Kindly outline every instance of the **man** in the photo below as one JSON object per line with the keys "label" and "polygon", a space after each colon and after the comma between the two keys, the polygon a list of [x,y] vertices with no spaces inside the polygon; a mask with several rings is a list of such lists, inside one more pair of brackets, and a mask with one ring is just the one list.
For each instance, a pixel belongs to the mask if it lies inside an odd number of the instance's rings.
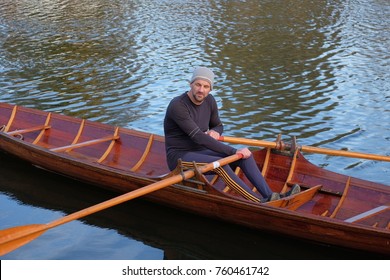
{"label": "man", "polygon": [[[258,168],[251,152],[248,148],[236,149],[219,141],[218,140],[223,131],[223,125],[220,120],[217,105],[214,97],[209,93],[213,89],[214,81],[214,73],[209,69],[205,67],[199,67],[194,70],[190,83],[190,90],[172,99],[167,109],[164,121],[164,129],[166,145],[166,150],[168,166],[172,171],[176,166],[179,159],[186,162],[209,163],[224,157],[238,153],[243,154],[243,159],[222,167],[215,171],[236,191],[248,199],[257,202],[264,202],[279,199],[281,194],[272,192]],[[240,178],[233,171],[237,166],[240,167],[248,179],[256,188],[263,198],[261,198]],[[299,186],[295,186],[289,193],[281,195],[284,196],[299,192]]]}

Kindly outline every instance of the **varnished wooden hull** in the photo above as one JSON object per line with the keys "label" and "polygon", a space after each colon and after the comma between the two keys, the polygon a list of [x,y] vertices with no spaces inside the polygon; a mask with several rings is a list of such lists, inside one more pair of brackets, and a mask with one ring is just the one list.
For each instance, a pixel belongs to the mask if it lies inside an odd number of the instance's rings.
{"label": "varnished wooden hull", "polygon": [[[334,173],[310,164],[298,151],[294,154],[270,150],[260,150],[255,152],[255,157],[273,191],[281,191],[293,183],[298,183],[310,190],[315,186],[322,185],[321,189],[313,193],[313,197],[304,201],[302,205],[294,206],[292,201],[285,201],[284,205],[260,204],[247,201],[230,190],[223,192],[225,186],[221,180],[217,181],[213,187],[206,182],[202,182],[203,176],[196,183],[188,182],[174,185],[145,196],[149,200],[179,209],[249,227],[278,233],[319,242],[390,255],[390,212],[388,206],[390,202],[390,187],[375,183]],[[126,129],[117,129],[110,126],[55,114],[0,103],[0,125],[4,127],[0,135],[0,150],[14,155],[33,164],[57,173],[123,193],[146,185],[161,179],[169,173],[165,160],[164,141],[163,137]]]}

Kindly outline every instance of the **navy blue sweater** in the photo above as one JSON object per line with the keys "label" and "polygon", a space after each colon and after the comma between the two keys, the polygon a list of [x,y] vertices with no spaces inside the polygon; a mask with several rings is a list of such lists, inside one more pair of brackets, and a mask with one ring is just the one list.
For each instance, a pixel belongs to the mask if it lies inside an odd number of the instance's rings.
{"label": "navy blue sweater", "polygon": [[222,143],[214,139],[205,133],[209,130],[214,130],[222,134],[223,130],[223,126],[219,117],[217,105],[213,96],[210,93],[201,105],[196,105],[191,101],[186,92],[172,100],[168,106],[164,121],[164,128],[167,159],[168,165],[171,170],[175,168],[178,160],[186,153],[190,151],[197,151],[205,149],[209,149],[228,156],[236,153],[236,149],[228,145]]}

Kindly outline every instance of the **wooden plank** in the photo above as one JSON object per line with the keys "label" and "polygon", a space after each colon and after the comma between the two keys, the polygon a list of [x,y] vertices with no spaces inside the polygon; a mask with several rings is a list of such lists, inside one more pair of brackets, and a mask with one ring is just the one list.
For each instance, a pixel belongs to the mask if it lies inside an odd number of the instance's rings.
{"label": "wooden plank", "polygon": [[285,208],[291,210],[295,210],[304,204],[310,201],[314,196],[322,187],[322,185],[318,185],[313,187],[294,195],[289,196],[278,200],[268,202],[265,204],[272,206],[281,208]]}
{"label": "wooden plank", "polygon": [[109,141],[119,139],[119,136],[106,136],[108,137],[98,138],[100,139],[95,139],[83,142],[69,145],[61,147],[49,149],[52,151],[57,152],[62,152],[71,149],[79,148],[93,145]]}

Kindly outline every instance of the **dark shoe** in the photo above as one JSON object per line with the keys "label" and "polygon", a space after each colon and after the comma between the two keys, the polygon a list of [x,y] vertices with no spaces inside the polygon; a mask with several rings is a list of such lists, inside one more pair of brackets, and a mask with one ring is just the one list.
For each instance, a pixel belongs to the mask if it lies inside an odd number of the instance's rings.
{"label": "dark shoe", "polygon": [[299,193],[301,190],[300,186],[298,184],[294,184],[291,189],[291,190],[285,193],[280,195],[282,198],[285,197],[286,197]]}
{"label": "dark shoe", "polygon": [[280,198],[280,197],[279,193],[274,192],[273,194],[272,192],[271,198],[270,196],[269,201],[279,200]]}
{"label": "dark shoe", "polygon": [[271,201],[277,200],[281,198],[280,197],[279,193],[273,192],[271,196],[267,198],[262,198],[260,202],[261,203],[265,203]]}

